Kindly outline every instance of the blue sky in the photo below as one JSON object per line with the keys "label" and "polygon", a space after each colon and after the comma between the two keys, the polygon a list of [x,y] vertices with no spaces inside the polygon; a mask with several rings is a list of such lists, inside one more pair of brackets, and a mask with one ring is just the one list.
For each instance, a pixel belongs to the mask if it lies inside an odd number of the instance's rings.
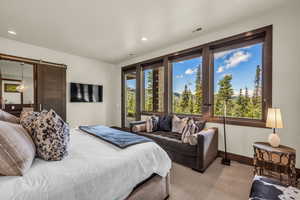
{"label": "blue sky", "polygon": [[[250,95],[252,94],[254,87],[254,81],[256,69],[257,65],[262,65],[262,43],[257,44],[236,49],[220,52],[214,54],[215,59],[214,64],[215,69],[214,72],[214,84],[215,92],[217,92],[219,88],[218,83],[225,75],[230,74],[233,76],[232,83],[233,89],[234,87],[235,95],[239,93],[240,88],[244,89],[247,87]],[[182,92],[186,83],[194,93],[195,89],[195,83],[197,67],[202,64],[202,57],[192,59],[173,63],[173,91],[178,92]]]}
{"label": "blue sky", "polygon": [[195,58],[183,61],[175,62],[173,64],[173,91],[181,93],[184,89],[185,85],[189,85],[188,86],[194,94],[195,88],[196,73],[199,66],[199,64],[202,68],[202,57],[198,57],[196,58]]}
{"label": "blue sky", "polygon": [[250,95],[252,95],[254,88],[254,82],[257,64],[258,65],[262,66],[262,51],[263,43],[259,43],[241,48],[225,51],[213,54],[215,58],[214,63],[215,68],[214,77],[215,77],[214,84],[215,92],[217,92],[219,88],[218,84],[217,84],[219,80],[223,78],[227,74],[231,74],[233,77],[232,81],[232,85],[234,89],[235,94],[238,94],[240,89],[244,89],[247,87]]}

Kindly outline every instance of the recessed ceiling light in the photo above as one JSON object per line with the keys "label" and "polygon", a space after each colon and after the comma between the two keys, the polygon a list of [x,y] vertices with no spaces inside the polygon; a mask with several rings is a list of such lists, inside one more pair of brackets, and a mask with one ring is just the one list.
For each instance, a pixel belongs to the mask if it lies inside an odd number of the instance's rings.
{"label": "recessed ceiling light", "polygon": [[17,33],[15,31],[11,30],[9,30],[8,33],[12,35],[17,35]]}
{"label": "recessed ceiling light", "polygon": [[149,39],[145,37],[142,37],[141,40],[143,41],[147,41]]}

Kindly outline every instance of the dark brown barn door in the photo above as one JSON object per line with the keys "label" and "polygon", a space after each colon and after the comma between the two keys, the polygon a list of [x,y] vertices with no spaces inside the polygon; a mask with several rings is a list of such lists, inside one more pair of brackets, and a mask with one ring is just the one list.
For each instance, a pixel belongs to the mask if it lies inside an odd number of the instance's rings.
{"label": "dark brown barn door", "polygon": [[46,109],[47,110],[53,109],[61,116],[63,120],[66,120],[66,68],[60,67],[51,66],[43,64],[39,64],[37,67],[37,102],[38,110]]}

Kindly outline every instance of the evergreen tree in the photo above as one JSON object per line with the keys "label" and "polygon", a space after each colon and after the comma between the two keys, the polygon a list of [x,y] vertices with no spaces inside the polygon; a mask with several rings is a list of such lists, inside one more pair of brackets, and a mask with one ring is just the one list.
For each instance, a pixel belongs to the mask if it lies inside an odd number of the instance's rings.
{"label": "evergreen tree", "polygon": [[215,114],[219,116],[223,115],[224,103],[225,102],[227,102],[227,114],[232,117],[233,111],[232,95],[234,94],[231,82],[232,78],[232,75],[225,75],[223,79],[222,79],[218,82],[219,88],[217,95],[215,107]]}
{"label": "evergreen tree", "polygon": [[256,118],[260,119],[262,115],[262,105],[261,88],[261,67],[258,65],[256,69],[255,79],[254,84],[254,91],[252,99],[253,106],[252,111],[253,112],[252,115],[253,118]]}
{"label": "evergreen tree", "polygon": [[196,84],[195,101],[194,110],[195,114],[200,114],[202,110],[203,95],[202,92],[202,69],[200,64],[198,67],[198,69],[196,75],[196,81],[195,86]]}
{"label": "evergreen tree", "polygon": [[184,90],[182,94],[181,102],[180,105],[182,112],[187,113],[187,112],[189,105],[189,101],[190,97],[189,92],[187,85],[185,85]]}
{"label": "evergreen tree", "polygon": [[147,80],[145,92],[145,110],[148,111],[152,111],[153,109],[153,70],[150,70],[146,72],[147,74]]}
{"label": "evergreen tree", "polygon": [[192,114],[194,113],[194,98],[192,93],[190,89],[189,90],[189,113]]}

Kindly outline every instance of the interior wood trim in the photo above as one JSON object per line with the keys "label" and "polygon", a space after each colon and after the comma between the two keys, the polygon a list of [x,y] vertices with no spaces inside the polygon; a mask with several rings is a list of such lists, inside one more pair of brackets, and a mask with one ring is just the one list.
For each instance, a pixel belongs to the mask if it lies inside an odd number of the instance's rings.
{"label": "interior wood trim", "polygon": [[[253,158],[232,153],[227,153],[228,157],[230,160],[238,162],[246,165],[253,166]],[[224,158],[224,151],[218,151],[218,157]],[[298,168],[296,168],[297,176],[298,180],[300,177],[300,169]]]}
{"label": "interior wood trim", "polygon": [[[238,162],[246,165],[253,166],[253,158],[248,157],[232,153],[227,153],[227,155],[230,160]],[[218,157],[220,157],[224,158],[225,153],[223,152],[225,151],[218,151]]]}
{"label": "interior wood trim", "polygon": [[[209,122],[220,123],[224,123],[218,116],[214,116],[214,73],[214,64],[213,53],[222,50],[234,47],[239,47],[260,42],[264,42],[263,51],[263,57],[262,86],[263,84],[262,96],[263,100],[262,105],[263,110],[262,119],[258,120],[254,119],[228,118],[227,123],[234,125],[265,128],[265,123],[267,112],[267,108],[272,107],[272,34],[273,26],[269,25],[264,27],[249,31],[229,37],[207,43],[187,49],[150,59],[126,66],[122,67],[124,70],[134,66],[139,70],[142,70],[150,65],[157,64],[155,65],[164,67],[165,76],[168,75],[166,83],[169,85],[164,87],[169,94],[164,94],[164,100],[168,99],[164,104],[164,112],[168,114],[173,114],[172,111],[172,63],[174,60],[188,58],[198,55],[202,55],[203,59],[202,72],[202,77],[208,77],[208,80],[203,78],[203,100],[202,113],[195,116],[200,117],[201,116]],[[141,97],[136,103],[141,103],[141,109],[144,106],[139,100],[143,102],[143,90],[137,90],[137,94]],[[141,80],[137,81],[137,85],[143,88],[143,81]],[[150,112],[146,112],[142,110],[142,114],[149,114]],[[161,114],[158,112],[151,112],[153,114]],[[194,115],[186,115],[192,117]]]}
{"label": "interior wood trim", "polygon": [[62,64],[56,63],[40,60],[29,58],[14,56],[0,53],[0,60],[2,59],[4,60],[17,61],[26,63],[31,64],[42,64],[51,66],[56,67],[68,68],[66,64]]}
{"label": "interior wood trim", "polygon": [[22,80],[15,79],[1,78],[2,81],[9,81],[22,82]]}
{"label": "interior wood trim", "polygon": [[[219,45],[225,42],[234,41],[239,40],[239,41],[243,38],[247,37],[248,38],[251,36],[256,35],[260,35],[266,32],[272,32],[272,25],[267,25],[269,26],[262,27],[254,30],[248,31],[232,36],[214,41],[210,42],[200,45],[186,49],[171,53],[160,56],[146,60],[135,63],[134,63],[123,67],[127,67],[139,64],[143,64],[151,62],[154,62],[159,60],[163,60],[164,57],[172,57],[177,56],[181,54],[185,54],[189,52],[194,52],[194,51],[203,49],[206,46],[214,46]],[[256,38],[251,38],[254,39]]]}

